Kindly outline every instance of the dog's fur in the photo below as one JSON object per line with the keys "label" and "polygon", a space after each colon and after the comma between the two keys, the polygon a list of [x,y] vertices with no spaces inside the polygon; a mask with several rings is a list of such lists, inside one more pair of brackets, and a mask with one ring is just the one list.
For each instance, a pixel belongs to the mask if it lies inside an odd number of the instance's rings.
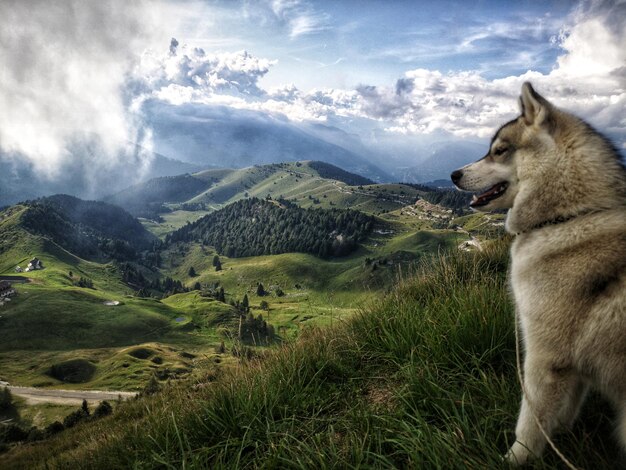
{"label": "dog's fur", "polygon": [[453,173],[452,179],[461,190],[483,191],[504,181],[508,185],[497,199],[479,197],[472,202],[480,210],[507,209],[506,230],[516,236],[511,249],[510,285],[516,306],[525,350],[524,367],[524,394],[516,429],[516,441],[505,456],[511,463],[522,464],[542,454],[547,441],[532,416],[537,417],[549,436],[561,426],[570,427],[576,418],[589,386],[594,386],[613,402],[618,412],[617,432],[620,443],[626,448],[626,171],[616,150],[606,139],[580,119],[557,108],[537,93],[529,83],[524,83],[520,98],[521,116],[498,129],[486,157]]}

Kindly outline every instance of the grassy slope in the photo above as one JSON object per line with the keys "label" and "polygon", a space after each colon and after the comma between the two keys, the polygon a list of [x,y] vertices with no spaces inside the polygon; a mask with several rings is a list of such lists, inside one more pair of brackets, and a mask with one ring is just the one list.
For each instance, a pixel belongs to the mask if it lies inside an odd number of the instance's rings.
{"label": "grassy slope", "polygon": [[[309,331],[297,342],[286,345],[261,362],[253,361],[224,376],[207,375],[205,382],[174,385],[155,397],[126,403],[110,418],[69,430],[43,443],[20,446],[0,458],[6,468],[208,468],[502,468],[501,456],[511,442],[520,393],[514,369],[514,341],[512,312],[505,287],[506,245],[501,243],[479,254],[455,254],[426,261],[415,276],[405,281],[384,299],[375,302],[349,321],[336,328]],[[572,461],[584,468],[619,468],[615,446],[611,442],[605,407],[590,400],[573,432],[558,437],[556,442]],[[556,457],[550,452],[535,468],[563,468]]]}
{"label": "grassy slope", "polygon": [[[37,255],[44,263],[44,270],[21,274],[30,279],[31,283],[15,285],[19,294],[0,310],[0,379],[16,384],[78,388],[132,389],[141,388],[153,370],[183,368],[178,352],[187,349],[212,354],[213,348],[221,340],[207,318],[218,312],[228,314],[232,309],[227,305],[212,301],[202,302],[195,299],[195,308],[190,310],[189,305],[179,305],[173,300],[144,299],[131,296],[131,289],[121,282],[120,275],[112,264],[99,264],[76,257],[44,238],[30,234],[18,224],[23,208],[17,206],[0,214],[0,274],[14,275],[13,269],[18,263],[24,268],[29,259]],[[50,365],[76,358],[85,359],[97,365],[97,371],[93,379],[84,384],[76,385],[61,382],[46,375]],[[161,350],[163,362],[157,365],[149,361],[138,361],[128,355],[128,347],[145,344]],[[82,276],[92,279],[95,289],[76,288],[72,282]],[[118,300],[120,305],[114,307],[103,305],[106,300]],[[72,270],[73,279],[68,276]]]}
{"label": "grassy slope", "polygon": [[[163,258],[168,274],[192,286],[197,282],[211,285],[216,282],[223,286],[228,300],[241,300],[246,293],[255,314],[260,313],[282,332],[281,336],[293,336],[305,325],[326,325],[352,314],[367,301],[378,296],[393,284],[402,260],[404,270],[408,262],[414,261],[425,254],[456,245],[456,234],[444,231],[407,231],[403,225],[398,225],[392,235],[382,235],[376,234],[351,256],[329,260],[324,260],[308,254],[296,253],[245,258],[228,258],[220,255],[223,271],[216,272],[211,264],[215,251],[197,244],[175,246]],[[385,259],[386,263],[375,270],[364,262],[366,258],[375,259]],[[261,298],[256,295],[256,287],[259,282],[273,294]],[[260,303],[263,299],[270,304],[270,312],[260,311]],[[199,275],[192,278],[187,275],[191,266]],[[284,297],[274,296],[277,286],[285,293]]]}
{"label": "grassy slope", "polygon": [[[275,199],[283,197],[296,203],[301,207],[342,208],[357,209],[367,213],[377,214],[398,209],[403,206],[414,203],[421,192],[408,186],[399,184],[387,184],[359,186],[350,186],[342,182],[320,177],[318,172],[304,163],[287,163],[232,170],[219,174],[214,170],[209,170],[212,178],[223,178],[204,192],[190,199],[187,203],[205,203],[207,210],[217,210],[246,196],[264,198],[268,195]],[[152,221],[142,221],[145,227],[157,236],[162,237],[185,224],[187,220],[194,221],[206,211],[190,212],[178,209],[179,204],[168,204],[174,211],[163,215],[165,221],[159,224]],[[202,172],[193,175],[200,179],[206,172]]]}

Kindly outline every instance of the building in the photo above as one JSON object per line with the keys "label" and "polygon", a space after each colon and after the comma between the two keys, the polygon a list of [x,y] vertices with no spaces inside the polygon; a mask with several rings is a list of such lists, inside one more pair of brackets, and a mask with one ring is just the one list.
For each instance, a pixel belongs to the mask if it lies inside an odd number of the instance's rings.
{"label": "building", "polygon": [[37,258],[33,258],[29,263],[25,270],[25,272],[27,272],[35,270],[43,269],[43,265],[41,261]]}
{"label": "building", "polygon": [[10,282],[6,281],[0,281],[0,299],[8,298],[9,297],[14,294],[15,294],[15,291],[12,286]]}

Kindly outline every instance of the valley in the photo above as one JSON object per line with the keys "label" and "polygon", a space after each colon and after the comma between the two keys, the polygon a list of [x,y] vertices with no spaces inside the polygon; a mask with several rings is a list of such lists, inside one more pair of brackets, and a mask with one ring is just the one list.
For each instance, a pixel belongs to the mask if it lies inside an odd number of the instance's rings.
{"label": "valley", "polygon": [[[435,190],[415,185],[378,184],[326,164],[295,162],[232,170],[213,170],[152,180],[106,198],[107,203],[84,202],[68,196],[56,196],[9,207],[0,213],[0,275],[25,277],[29,282],[14,285],[18,293],[0,309],[0,379],[13,385],[70,390],[141,391],[153,376],[161,383],[181,379],[196,381],[237,364],[241,355],[262,355],[267,348],[306,335],[310,328],[343,323],[361,309],[381,297],[424,256],[457,247],[472,237],[487,238],[502,231],[500,218],[464,212],[460,192],[444,197]],[[343,220],[350,214],[371,219],[371,226],[341,255],[291,251],[241,256],[206,243],[204,230],[196,238],[180,238],[195,225],[220,231],[233,224],[216,216],[238,207],[269,211],[278,222],[289,210],[300,217],[333,214]],[[25,266],[34,256],[41,260],[44,269],[16,274],[16,266]],[[250,232],[246,246],[265,237],[247,222],[235,231]],[[282,235],[303,244],[311,235],[285,227]],[[120,206],[139,217],[140,225]],[[273,246],[280,247],[287,243],[278,238]],[[341,232],[333,232],[332,237],[342,240]],[[112,227],[123,220],[126,228]],[[33,415],[24,408],[23,416]]]}

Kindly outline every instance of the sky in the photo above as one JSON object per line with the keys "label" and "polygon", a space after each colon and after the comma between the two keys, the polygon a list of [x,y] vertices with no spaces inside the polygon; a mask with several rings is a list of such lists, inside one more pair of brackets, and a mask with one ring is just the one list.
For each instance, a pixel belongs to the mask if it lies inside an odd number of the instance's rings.
{"label": "sky", "polygon": [[[94,174],[125,162],[131,154],[139,176],[151,163],[151,151],[168,151],[167,157],[190,160],[183,141],[186,124],[195,125],[201,116],[206,127],[216,118],[235,127],[253,115],[265,123],[307,131],[323,125],[326,133],[315,136],[357,152],[366,148],[369,160],[388,168],[424,159],[433,142],[485,142],[501,123],[516,116],[520,85],[526,80],[551,101],[583,117],[614,140],[618,148],[626,150],[626,1],[484,1],[320,0],[128,1],[122,0],[83,1],[3,0],[0,4],[0,159],[26,162],[39,174],[51,179],[75,163]],[[173,133],[178,133],[177,145],[164,145]]]}

